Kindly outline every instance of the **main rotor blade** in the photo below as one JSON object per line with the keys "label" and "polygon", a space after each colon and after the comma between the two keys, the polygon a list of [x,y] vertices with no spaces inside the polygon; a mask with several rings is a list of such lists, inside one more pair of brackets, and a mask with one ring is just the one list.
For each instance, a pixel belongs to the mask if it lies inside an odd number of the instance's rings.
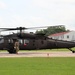
{"label": "main rotor blade", "polygon": [[18,28],[0,28],[1,31],[6,31],[17,30],[24,30],[28,28],[20,27],[16,27]]}
{"label": "main rotor blade", "polygon": [[0,28],[1,31],[8,31],[15,30],[19,30],[22,31],[20,30],[32,29],[44,28],[51,27],[60,27],[65,25],[58,25],[56,26],[46,26],[34,27],[27,28],[23,27],[11,28]]}

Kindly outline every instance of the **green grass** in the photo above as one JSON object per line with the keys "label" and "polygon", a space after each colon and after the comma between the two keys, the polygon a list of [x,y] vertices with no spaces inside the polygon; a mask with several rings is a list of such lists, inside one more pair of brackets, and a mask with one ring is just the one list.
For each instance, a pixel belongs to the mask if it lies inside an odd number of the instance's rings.
{"label": "green grass", "polygon": [[49,57],[45,58],[0,58],[0,74],[3,75],[75,75],[75,58],[73,57],[67,57],[69,58],[65,57],[54,57],[50,58]]}

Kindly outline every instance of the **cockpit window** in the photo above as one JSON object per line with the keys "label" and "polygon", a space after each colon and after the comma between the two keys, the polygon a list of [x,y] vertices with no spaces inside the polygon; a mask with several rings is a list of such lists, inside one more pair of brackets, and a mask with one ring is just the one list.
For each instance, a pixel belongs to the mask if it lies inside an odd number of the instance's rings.
{"label": "cockpit window", "polygon": [[4,38],[0,36],[0,39]]}

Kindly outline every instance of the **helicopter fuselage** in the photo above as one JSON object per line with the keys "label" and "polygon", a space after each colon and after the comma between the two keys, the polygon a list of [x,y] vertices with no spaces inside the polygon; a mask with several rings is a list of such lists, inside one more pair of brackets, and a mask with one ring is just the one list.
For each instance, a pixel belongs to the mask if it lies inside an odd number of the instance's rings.
{"label": "helicopter fuselage", "polygon": [[71,48],[74,47],[75,47],[75,42],[67,41],[53,39],[46,37],[42,35],[38,35],[28,34],[23,34],[19,35],[14,34],[10,35],[9,35],[5,37],[1,37],[0,40],[0,50],[4,49],[8,50],[9,53],[15,53],[14,46],[14,41],[13,40],[14,38],[18,40],[19,42],[19,49],[22,50],[30,50],[43,49],[50,49],[63,48],[67,48],[72,51]]}
{"label": "helicopter fuselage", "polygon": [[[44,38],[46,39],[42,39],[36,38],[38,39],[18,39],[20,46],[19,45],[20,50],[30,50],[43,49],[50,49],[63,48],[69,48],[67,49],[74,47],[75,47],[75,42],[65,41],[52,39]],[[0,42],[0,50],[5,49],[7,49],[9,51],[13,51],[14,49],[14,44],[13,39],[9,38],[10,39],[7,38],[5,39],[1,39]]]}

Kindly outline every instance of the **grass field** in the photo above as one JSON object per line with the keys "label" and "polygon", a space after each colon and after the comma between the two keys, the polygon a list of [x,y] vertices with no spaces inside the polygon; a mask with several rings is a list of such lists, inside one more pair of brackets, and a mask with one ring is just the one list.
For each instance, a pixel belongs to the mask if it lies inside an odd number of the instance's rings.
{"label": "grass field", "polygon": [[48,58],[50,57],[42,58],[38,58],[34,57],[36,58],[0,58],[0,74],[3,75],[75,75],[75,58],[73,57],[56,57],[58,58],[54,57],[50,58],[52,57]]}

